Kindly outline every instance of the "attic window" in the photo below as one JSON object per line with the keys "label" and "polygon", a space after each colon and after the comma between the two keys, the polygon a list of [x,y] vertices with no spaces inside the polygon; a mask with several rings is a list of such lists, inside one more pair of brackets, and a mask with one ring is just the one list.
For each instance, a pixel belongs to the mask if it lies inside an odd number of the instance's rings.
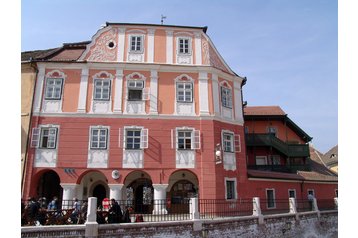
{"label": "attic window", "polygon": [[335,154],[332,154],[331,153],[330,158],[334,158],[338,155]]}

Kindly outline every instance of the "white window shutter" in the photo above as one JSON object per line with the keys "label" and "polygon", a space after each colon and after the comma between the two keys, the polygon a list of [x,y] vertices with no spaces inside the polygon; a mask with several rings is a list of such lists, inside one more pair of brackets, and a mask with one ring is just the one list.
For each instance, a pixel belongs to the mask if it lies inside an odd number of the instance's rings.
{"label": "white window shutter", "polygon": [[140,143],[141,149],[144,149],[148,148],[148,129],[142,129],[141,132],[141,141]]}
{"label": "white window shutter", "polygon": [[177,144],[178,146],[176,136],[176,131],[175,129],[171,129],[171,148],[173,149],[177,149]]}
{"label": "white window shutter", "polygon": [[126,135],[126,131],[127,130],[123,129],[123,148],[126,148],[126,138],[127,140]]}
{"label": "white window shutter", "polygon": [[192,134],[192,138],[191,145],[192,149],[200,149],[201,145],[200,140],[200,130],[193,130]]}
{"label": "white window shutter", "polygon": [[118,131],[118,147],[121,148],[122,147],[121,144],[121,128],[119,128]]}
{"label": "white window shutter", "polygon": [[150,100],[150,88],[143,88],[142,95],[142,99],[146,101],[149,100]]}
{"label": "white window shutter", "polygon": [[57,132],[57,128],[49,128],[49,132],[47,144],[47,148],[56,148],[56,142]]}
{"label": "white window shutter", "polygon": [[234,137],[235,148],[235,152],[241,152],[241,143],[240,136],[239,134],[235,134]]}
{"label": "white window shutter", "polygon": [[40,128],[33,128],[32,130],[31,145],[32,148],[37,148],[39,147],[40,135]]}

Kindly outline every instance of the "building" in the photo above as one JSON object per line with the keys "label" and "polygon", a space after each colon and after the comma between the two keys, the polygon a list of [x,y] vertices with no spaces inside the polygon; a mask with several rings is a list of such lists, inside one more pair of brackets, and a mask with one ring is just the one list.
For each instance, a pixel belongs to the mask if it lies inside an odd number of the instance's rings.
{"label": "building", "polygon": [[325,164],[329,169],[338,174],[338,145],[337,145],[332,148],[326,153],[323,156],[323,160]]}
{"label": "building", "polygon": [[[318,199],[330,199],[338,195],[338,177],[322,165],[317,159],[321,155],[317,151],[310,147],[308,143],[313,139],[290,119],[286,113],[278,106],[246,106],[244,111],[246,142],[248,185],[255,188],[250,191],[258,196],[267,200],[284,199],[290,197],[294,197],[300,199],[306,199],[310,192]],[[274,202],[268,202],[267,207],[274,206]]]}
{"label": "building", "polygon": [[[160,25],[107,23],[105,27],[99,30],[89,42],[66,44],[51,55],[36,59],[38,70],[31,126],[32,130],[23,197],[34,196],[44,196],[50,198],[55,195],[64,200],[75,198],[84,199],[90,196],[97,196],[100,200],[105,197],[120,199],[132,199],[138,202],[154,199],[165,199],[169,197],[174,201],[196,196],[203,198],[218,198],[225,194],[231,199],[241,177],[246,177],[242,100],[242,87],[246,80],[233,72],[222,58],[206,33],[207,27],[195,27]],[[215,162],[215,147],[218,143],[224,145],[223,162],[220,167]]]}
{"label": "building", "polygon": [[[169,200],[173,203],[180,203],[191,197],[206,199],[224,199],[228,201],[245,198],[272,196],[271,189],[276,189],[276,197],[288,198],[291,194],[287,189],[302,189],[296,193],[304,194],[302,185],[310,175],[293,174],[308,165],[309,153],[307,143],[311,138],[288,118],[280,114],[276,142],[259,149],[256,145],[250,144],[250,134],[245,135],[242,93],[246,80],[232,71],[222,58],[207,34],[207,27],[120,23],[107,23],[89,41],[65,44],[49,54],[33,59],[38,69],[31,122],[31,133],[29,142],[23,198],[31,196],[51,197],[56,195],[62,200],[71,200],[74,196],[82,200],[94,195],[100,201],[104,198],[133,201],[135,209],[149,209],[135,204],[149,204],[152,199]],[[262,156],[266,153],[274,165],[282,165],[280,172],[267,170],[269,163],[251,156]],[[334,195],[328,194],[313,181],[313,185],[306,189],[317,189],[317,195],[333,199]],[[264,133],[253,119],[245,124],[249,128],[247,132]],[[254,166],[266,166],[264,171],[249,166]],[[327,187],[327,191],[336,185],[337,180]],[[160,212],[160,208],[154,207],[153,213]],[[270,133],[267,139],[274,140]],[[287,139],[280,138],[286,133]],[[290,171],[281,171],[284,167]]]}

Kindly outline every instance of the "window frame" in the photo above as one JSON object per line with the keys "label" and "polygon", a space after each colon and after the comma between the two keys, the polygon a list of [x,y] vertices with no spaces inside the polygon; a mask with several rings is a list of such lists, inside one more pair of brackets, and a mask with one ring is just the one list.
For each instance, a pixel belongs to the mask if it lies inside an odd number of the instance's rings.
{"label": "window frame", "polygon": [[[266,191],[266,208],[269,209],[275,209],[276,207],[275,189],[273,188],[267,188]],[[271,204],[268,192],[271,191],[272,191],[272,198],[273,206],[270,206]]]}
{"label": "window frame", "polygon": [[[125,131],[125,144],[124,146],[125,150],[139,150],[141,149],[142,137],[142,129],[140,128],[126,128]],[[132,148],[129,148],[128,143],[128,139],[132,139],[133,140],[132,144]],[[129,132],[133,132],[133,135],[129,136],[128,133]],[[135,140],[135,139],[139,139],[139,142],[136,143]],[[139,132],[139,135],[135,135],[135,132]],[[135,147],[136,144],[138,145],[138,148]]]}
{"label": "window frame", "polygon": [[[268,165],[267,160],[267,156],[255,156],[255,165],[260,166]],[[265,164],[261,165],[262,164],[257,164],[257,159],[265,159]]]}
{"label": "window frame", "polygon": [[[62,98],[63,86],[64,78],[60,78],[48,77],[46,78],[45,95],[44,99],[47,100],[61,100]],[[58,96],[54,95],[56,91],[55,89],[59,87],[60,88]],[[50,96],[47,95],[48,93],[49,88],[52,88],[52,95]],[[52,80],[54,81],[54,84],[49,84],[49,81]],[[59,85],[56,84],[56,81],[59,80],[61,81]]]}
{"label": "window frame", "polygon": [[[144,47],[144,36],[142,35],[135,34],[131,34],[129,37],[129,52],[132,53],[143,53]],[[140,42],[138,46],[138,43],[138,39],[140,39]],[[135,38],[134,45],[133,42],[133,38]],[[137,49],[139,45],[140,49]],[[132,48],[134,47],[135,49]]]}
{"label": "window frame", "polygon": [[[233,109],[233,102],[232,89],[228,87],[222,85],[220,86],[221,88],[221,105],[226,108]],[[225,90],[227,90],[227,93],[224,93]]]}
{"label": "window frame", "polygon": [[[94,127],[90,127],[90,142],[89,140],[90,146],[90,150],[108,150],[109,146],[109,129],[108,127],[100,126],[92,126]],[[97,141],[95,142],[99,145],[96,146],[93,146],[94,141],[93,140],[93,133],[94,131],[98,131],[97,137],[98,137]],[[103,141],[101,141],[101,135],[101,131],[105,131],[105,146],[102,146],[101,148],[100,143],[102,142],[103,144]]]}
{"label": "window frame", "polygon": [[[222,146],[223,152],[228,153],[235,153],[235,138],[234,133],[227,131],[223,131],[222,134]],[[229,150],[227,150],[227,146],[226,145],[228,141],[229,141],[231,145]],[[224,137],[226,136],[230,136],[230,139],[228,140]]]}
{"label": "window frame", "polygon": [[307,197],[309,193],[310,194],[311,191],[314,198],[315,197],[315,193],[314,189],[307,189]]}
{"label": "window frame", "polygon": [[[179,36],[177,38],[177,54],[180,55],[191,55],[192,53],[192,42],[191,44],[192,39],[191,37]],[[181,40],[183,41],[182,45],[183,45],[181,48]],[[184,42],[187,41],[187,43]],[[187,50],[186,48],[187,45]]]}
{"label": "window frame", "polygon": [[[296,194],[296,189],[288,189],[288,197],[291,198],[295,198],[295,200],[297,195]],[[293,192],[294,194],[294,196],[292,197],[290,196],[290,192]]]}
{"label": "window frame", "polygon": [[[194,83],[190,82],[178,81],[180,82],[176,82],[176,101],[179,103],[193,103],[193,84]],[[179,92],[183,92],[183,100],[180,100],[179,97]],[[186,97],[190,92],[190,100],[187,100]],[[190,85],[190,89],[186,89],[186,85]],[[181,89],[180,90],[179,85],[183,85],[183,88]]]}
{"label": "window frame", "polygon": [[[237,200],[238,197],[237,192],[237,179],[235,178],[231,178],[225,177],[225,181],[224,179],[225,185],[224,183],[225,189],[225,200]],[[228,183],[228,182],[232,182],[233,184],[234,185],[230,188],[234,189],[231,191],[229,191]],[[229,193],[233,196],[232,197],[228,197]]]}
{"label": "window frame", "polygon": [[[143,101],[144,99],[144,92],[145,84],[144,80],[140,79],[141,80],[127,80],[127,100],[130,101]],[[133,91],[140,91],[140,99],[135,98],[133,99],[130,98],[130,92]],[[136,85],[140,83],[143,85],[140,88],[138,85]],[[130,86],[131,82],[132,83],[136,84],[134,86]]]}
{"label": "window frame", "polygon": [[[180,150],[193,150],[192,147],[192,141],[193,137],[192,136],[193,130],[187,129],[178,129],[177,132],[177,149]],[[181,148],[179,147],[180,143],[179,140],[182,139],[184,140],[182,144],[183,144],[183,148]],[[184,136],[179,137],[179,133],[184,133]],[[187,146],[188,144],[190,148],[187,148]],[[188,133],[191,135],[187,136],[187,134]],[[187,141],[188,139],[189,141],[189,142]]]}
{"label": "window frame", "polygon": [[[38,148],[43,149],[56,149],[57,145],[57,140],[58,128],[54,127],[42,127],[40,128],[40,132],[39,143]],[[44,132],[47,131],[48,131],[46,143],[46,146],[42,145],[44,144]],[[51,146],[49,146],[51,136],[53,145]],[[54,135],[50,136],[50,133],[51,131],[54,132]]]}
{"label": "window frame", "polygon": [[[110,101],[111,95],[111,80],[109,78],[103,79],[99,78],[95,78],[93,84],[93,100],[98,101]],[[108,82],[108,98],[104,98],[103,92],[105,88],[104,83],[104,82]],[[100,98],[97,98],[96,95],[96,89],[98,88],[100,89]],[[97,87],[96,83],[100,81],[101,83],[102,84],[98,87]]]}

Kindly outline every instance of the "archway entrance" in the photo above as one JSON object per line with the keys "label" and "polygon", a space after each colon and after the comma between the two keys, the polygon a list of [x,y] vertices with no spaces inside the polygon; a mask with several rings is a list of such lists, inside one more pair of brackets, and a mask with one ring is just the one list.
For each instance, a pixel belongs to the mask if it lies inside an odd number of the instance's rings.
{"label": "archway entrance", "polygon": [[60,184],[60,179],[57,173],[51,170],[42,174],[39,180],[37,187],[37,191],[38,197],[46,197],[47,201],[51,201],[54,196],[57,196],[59,200],[63,200],[62,199],[63,190]]}
{"label": "archway entrance", "polygon": [[92,196],[95,197],[97,197],[97,207],[99,207],[102,203],[103,199],[106,198],[106,189],[103,184],[99,184],[94,187]]}
{"label": "archway entrance", "polygon": [[198,185],[198,181],[196,175],[190,171],[184,170],[180,170],[173,173],[170,177],[169,182],[169,186],[170,190],[167,194],[167,199],[170,199],[171,203],[171,212],[176,213],[189,213],[189,204],[190,198],[199,197]]}
{"label": "archway entrance", "polygon": [[152,182],[148,174],[144,172],[140,172],[136,171],[127,176],[125,183],[126,187],[125,192],[126,201],[127,205],[132,206],[135,212],[147,214],[145,213],[152,213],[153,207],[152,203],[153,197],[153,189]]}

